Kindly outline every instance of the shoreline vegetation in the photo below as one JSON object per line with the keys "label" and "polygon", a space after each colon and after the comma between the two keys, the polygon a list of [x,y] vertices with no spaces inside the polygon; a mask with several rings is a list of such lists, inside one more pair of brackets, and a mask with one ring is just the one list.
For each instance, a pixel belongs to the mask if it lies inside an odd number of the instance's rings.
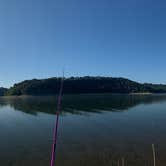
{"label": "shoreline vegetation", "polygon": [[130,93],[130,95],[150,95],[155,93],[145,92],[140,92],[138,93]]}
{"label": "shoreline vegetation", "polygon": [[[124,78],[102,77],[97,76],[99,77],[83,76],[85,77],[73,77],[65,78],[64,81],[64,88],[63,93],[68,94],[75,94],[102,93],[123,94],[140,95],[148,95],[154,93],[166,93],[166,85],[162,84],[161,84],[140,83]],[[59,77],[52,77],[54,78],[42,79],[38,79],[26,80],[22,82],[15,84],[10,88],[9,89],[1,87],[0,90],[0,96],[17,96],[32,95],[36,96],[43,95],[54,95],[58,93],[60,85],[61,78]]]}

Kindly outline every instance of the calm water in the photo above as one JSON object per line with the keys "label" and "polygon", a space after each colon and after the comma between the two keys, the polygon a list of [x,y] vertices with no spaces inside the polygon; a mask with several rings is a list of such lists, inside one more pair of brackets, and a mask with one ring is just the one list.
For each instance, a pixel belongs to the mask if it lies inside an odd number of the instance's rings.
{"label": "calm water", "polygon": [[[59,138],[57,152],[57,166],[118,166],[118,159],[121,163],[122,157],[125,162],[125,166],[152,166],[152,142],[155,146],[157,159],[157,166],[166,166],[166,95],[122,95],[96,94],[94,95],[67,95],[63,97],[63,111],[60,118]],[[0,98],[0,165],[5,166],[49,166],[53,131],[56,107],[56,97],[10,97],[6,98]]]}

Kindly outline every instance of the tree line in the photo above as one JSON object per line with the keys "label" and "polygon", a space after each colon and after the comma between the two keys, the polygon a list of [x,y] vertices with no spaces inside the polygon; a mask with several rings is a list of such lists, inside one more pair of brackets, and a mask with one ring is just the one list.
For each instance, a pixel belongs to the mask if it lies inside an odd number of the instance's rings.
{"label": "tree line", "polygon": [[[166,85],[160,84],[144,84],[140,83],[124,78],[102,77],[96,77],[87,76],[83,77],[75,77],[65,78],[64,81],[63,93],[70,93],[74,94],[83,93],[132,93],[147,93],[145,92],[154,93],[166,93]],[[61,78],[57,77],[53,77],[53,78],[44,79],[40,79],[26,80],[22,82],[16,84],[12,87],[8,89],[4,88],[0,88],[0,95],[52,95],[57,94],[59,91],[60,86]]]}

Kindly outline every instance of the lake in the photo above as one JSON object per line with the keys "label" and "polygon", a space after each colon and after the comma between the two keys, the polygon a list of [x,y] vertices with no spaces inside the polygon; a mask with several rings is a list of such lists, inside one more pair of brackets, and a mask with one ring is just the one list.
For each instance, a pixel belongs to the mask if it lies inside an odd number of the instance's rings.
{"label": "lake", "polygon": [[[153,161],[152,144],[154,144],[156,153],[156,166],[166,166],[166,95],[156,95],[152,94],[146,95],[122,95],[100,94],[88,94],[84,95],[63,95],[63,110],[60,117],[56,166],[122,166],[122,162],[124,162],[124,166],[153,166]],[[52,140],[55,117],[57,98],[56,96],[34,97],[30,96],[28,97],[25,96],[21,97],[0,97],[0,166],[50,166],[50,161]]]}

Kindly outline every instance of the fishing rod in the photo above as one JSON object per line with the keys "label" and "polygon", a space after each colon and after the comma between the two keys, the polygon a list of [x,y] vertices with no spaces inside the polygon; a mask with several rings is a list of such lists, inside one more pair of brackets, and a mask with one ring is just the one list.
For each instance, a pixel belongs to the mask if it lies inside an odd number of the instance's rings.
{"label": "fishing rod", "polygon": [[60,87],[58,98],[57,107],[57,109],[55,121],[55,125],[53,135],[52,151],[51,158],[50,166],[55,166],[56,152],[57,143],[58,131],[59,117],[61,110],[62,93],[63,89],[64,77],[64,71],[63,73],[63,77],[61,78]]}

